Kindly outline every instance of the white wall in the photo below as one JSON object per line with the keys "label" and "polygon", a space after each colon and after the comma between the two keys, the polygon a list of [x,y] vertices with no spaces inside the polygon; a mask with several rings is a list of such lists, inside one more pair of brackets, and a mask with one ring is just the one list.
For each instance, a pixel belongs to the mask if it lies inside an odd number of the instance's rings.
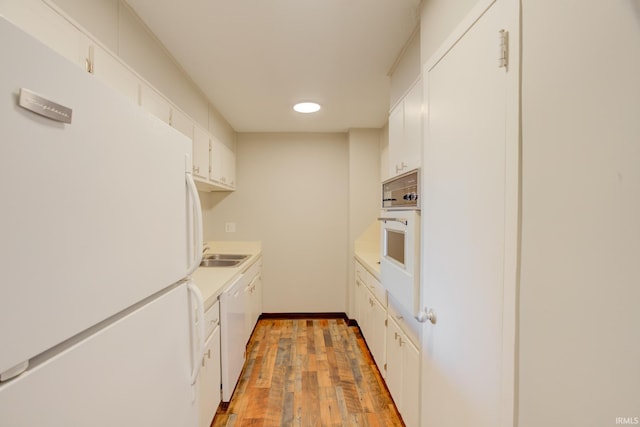
{"label": "white wall", "polygon": [[420,25],[421,29],[420,40],[421,62],[423,65],[430,58],[445,40],[453,31],[453,30],[471,10],[479,0],[422,0],[421,5],[421,12]]}
{"label": "white wall", "polygon": [[390,79],[390,109],[405,95],[407,91],[421,74],[420,49],[420,32],[419,28],[406,45],[391,74]]}
{"label": "white wall", "polygon": [[523,2],[522,145],[523,158],[521,288],[520,294],[519,427],[578,425],[588,427],[615,426],[615,417],[640,417],[640,0],[539,1],[527,0]]}
{"label": "white wall", "polygon": [[[349,148],[346,134],[268,134],[239,134],[237,144],[237,190],[230,194],[201,193],[206,223],[211,226],[205,228],[205,240],[261,240],[263,247],[264,312],[346,312],[346,292],[349,259],[348,246]],[[237,233],[224,233],[225,222],[236,222]]]}

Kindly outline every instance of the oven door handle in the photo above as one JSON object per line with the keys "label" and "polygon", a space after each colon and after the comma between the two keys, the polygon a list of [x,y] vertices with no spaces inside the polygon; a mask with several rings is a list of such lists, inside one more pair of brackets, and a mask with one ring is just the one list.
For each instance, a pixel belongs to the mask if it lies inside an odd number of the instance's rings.
{"label": "oven door handle", "polygon": [[386,223],[388,221],[400,222],[406,226],[408,225],[408,220],[400,218],[395,218],[379,217],[378,220]]}

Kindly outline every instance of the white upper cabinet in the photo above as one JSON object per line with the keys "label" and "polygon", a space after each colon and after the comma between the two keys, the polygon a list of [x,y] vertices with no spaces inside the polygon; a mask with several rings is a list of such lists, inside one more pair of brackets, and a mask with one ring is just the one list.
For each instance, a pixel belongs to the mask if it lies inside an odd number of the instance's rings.
{"label": "white upper cabinet", "polygon": [[192,120],[185,114],[181,111],[176,108],[172,107],[171,112],[171,126],[173,127],[185,135],[191,140],[195,139],[194,138],[194,124]]}
{"label": "white upper cabinet", "polygon": [[[235,187],[235,153],[228,146],[214,138],[208,130],[195,124],[196,120],[186,114],[146,81],[116,55],[101,45],[94,36],[81,29],[56,8],[41,0],[0,1],[0,15],[1,15],[109,86],[166,123],[181,132],[193,141],[193,172],[199,189],[203,191],[233,191]],[[200,123],[207,120],[207,115],[200,117]],[[211,145],[213,140],[215,147],[212,152]],[[205,102],[203,109],[208,109]],[[198,111],[196,106],[193,111]]]}
{"label": "white upper cabinet", "polygon": [[401,102],[394,107],[389,116],[389,137],[388,160],[388,166],[389,168],[387,176],[389,178],[401,173],[404,168],[403,161],[403,151],[402,153],[404,136],[404,102]]}
{"label": "white upper cabinet", "polygon": [[423,106],[422,83],[421,79],[416,81],[408,92],[398,103],[390,113],[389,118],[389,147],[388,158],[389,170],[388,177],[393,177],[420,167],[422,154]]}
{"label": "white upper cabinet", "polygon": [[63,17],[41,1],[31,0],[21,1],[0,1],[0,14],[66,58],[84,68],[84,56],[80,48],[80,32]]}
{"label": "white upper cabinet", "polygon": [[193,171],[194,177],[199,178],[204,180],[208,180],[210,168],[209,159],[211,139],[209,133],[198,125],[194,125],[193,150]]}
{"label": "white upper cabinet", "polygon": [[99,79],[120,93],[124,95],[133,102],[138,104],[140,95],[140,81],[134,73],[118,59],[104,49],[94,43],[83,35],[85,41],[84,46],[84,50],[86,57],[84,66],[86,70],[94,75]]}
{"label": "white upper cabinet", "polygon": [[211,166],[210,179],[215,182],[222,185],[224,188],[233,189],[235,188],[235,155],[231,149],[223,143],[214,137],[211,144]]}
{"label": "white upper cabinet", "polygon": [[168,100],[151,86],[143,82],[142,81],[140,91],[140,105],[145,109],[166,123],[170,125],[171,117],[171,106]]}

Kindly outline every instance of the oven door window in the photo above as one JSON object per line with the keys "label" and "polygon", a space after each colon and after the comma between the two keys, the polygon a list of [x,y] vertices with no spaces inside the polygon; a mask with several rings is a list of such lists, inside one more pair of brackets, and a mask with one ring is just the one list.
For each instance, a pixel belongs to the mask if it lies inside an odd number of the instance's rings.
{"label": "oven door window", "polygon": [[390,258],[397,262],[403,266],[405,265],[405,243],[406,235],[404,231],[399,231],[390,229],[386,229],[385,232],[386,236],[385,241],[385,255]]}

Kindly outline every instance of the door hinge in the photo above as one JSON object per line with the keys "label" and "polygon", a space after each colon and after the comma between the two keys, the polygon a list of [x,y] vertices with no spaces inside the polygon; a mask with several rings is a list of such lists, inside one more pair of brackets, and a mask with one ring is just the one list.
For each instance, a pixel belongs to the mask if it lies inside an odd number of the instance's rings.
{"label": "door hinge", "polygon": [[88,73],[93,74],[94,74],[94,47],[95,46],[91,45],[88,48],[88,54],[86,59],[85,60],[85,68]]}
{"label": "door hinge", "polygon": [[385,363],[383,367],[386,372],[387,369],[387,363]]}
{"label": "door hinge", "polygon": [[508,36],[509,34],[507,30],[501,29],[499,32],[499,61],[498,59],[499,64],[499,68],[508,68],[508,54],[509,56]]}
{"label": "door hinge", "polygon": [[385,319],[385,326],[388,326],[388,319]]}

